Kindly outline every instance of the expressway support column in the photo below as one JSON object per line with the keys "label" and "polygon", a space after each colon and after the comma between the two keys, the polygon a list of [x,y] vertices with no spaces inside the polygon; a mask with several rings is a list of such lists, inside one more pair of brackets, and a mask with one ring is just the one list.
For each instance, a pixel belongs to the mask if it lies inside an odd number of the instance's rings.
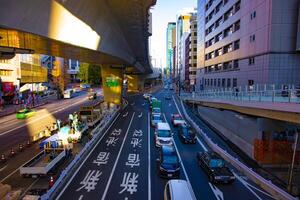
{"label": "expressway support column", "polygon": [[124,72],[123,68],[112,68],[111,66],[107,65],[102,65],[101,68],[102,81],[104,97],[104,101],[109,104],[122,105],[122,101],[123,83]]}
{"label": "expressway support column", "polygon": [[139,86],[140,79],[138,75],[126,75],[128,83],[128,91],[131,92],[138,92],[140,89],[140,84]]}

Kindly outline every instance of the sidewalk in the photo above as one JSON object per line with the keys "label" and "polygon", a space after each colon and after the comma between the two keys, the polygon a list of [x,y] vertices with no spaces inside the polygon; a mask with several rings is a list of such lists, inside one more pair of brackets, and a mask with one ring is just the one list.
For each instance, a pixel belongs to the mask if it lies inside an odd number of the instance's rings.
{"label": "sidewalk", "polygon": [[[24,104],[21,104],[17,105],[5,105],[4,109],[0,110],[0,117],[2,117],[15,113],[24,108],[25,105]],[[35,108],[36,108],[44,105],[50,102],[51,101],[57,100],[56,99],[56,94],[52,94],[54,95],[51,95],[44,97],[41,98],[39,104],[38,104],[32,107]]]}

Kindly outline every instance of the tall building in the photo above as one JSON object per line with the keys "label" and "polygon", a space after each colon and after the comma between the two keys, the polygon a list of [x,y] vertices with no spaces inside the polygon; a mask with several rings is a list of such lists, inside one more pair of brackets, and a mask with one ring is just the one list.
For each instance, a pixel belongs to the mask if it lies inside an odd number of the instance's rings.
{"label": "tall building", "polygon": [[194,89],[196,82],[197,61],[197,15],[195,14],[191,16],[190,23],[190,44],[189,49],[190,47],[189,58],[190,58],[189,61],[189,83],[192,90],[194,90]]}
{"label": "tall building", "polygon": [[185,49],[185,44],[182,43],[182,38],[185,33],[190,33],[190,19],[192,15],[197,13],[197,10],[194,8],[188,8],[179,12],[178,16],[177,14],[176,39],[176,48],[177,50],[176,57],[175,74],[176,78],[179,74],[179,71],[184,68],[183,64],[184,62],[182,59],[182,52],[184,47]]}
{"label": "tall building", "polygon": [[198,51],[198,58],[197,83],[199,89],[206,88],[228,88],[239,87],[242,89],[253,89],[274,88],[279,88],[283,85],[300,84],[300,55],[297,46],[297,38],[300,42],[300,32],[298,31],[299,9],[300,0],[279,1],[275,0],[264,1],[260,0],[198,0]]}
{"label": "tall building", "polygon": [[167,33],[166,38],[167,36],[166,43],[166,62],[167,74],[170,75],[172,74],[173,66],[174,66],[173,59],[173,53],[174,55],[173,48],[175,47],[176,43],[176,23],[174,22],[169,22],[167,28]]}

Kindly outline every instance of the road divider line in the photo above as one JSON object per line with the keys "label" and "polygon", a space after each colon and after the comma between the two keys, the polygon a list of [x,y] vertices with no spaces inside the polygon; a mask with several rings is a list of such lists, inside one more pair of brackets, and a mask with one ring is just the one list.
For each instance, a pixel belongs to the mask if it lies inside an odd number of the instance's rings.
{"label": "road divider line", "polygon": [[128,133],[132,124],[133,118],[134,120],[135,113],[135,111],[132,116],[129,124],[124,138],[119,151],[115,162],[111,173],[105,189],[101,199],[104,200],[107,194],[110,184],[116,168],[118,162],[122,151],[126,140],[127,138]]}
{"label": "road divider line", "polygon": [[1,172],[8,166],[6,165],[0,169],[0,173]]}
{"label": "road divider line", "polygon": [[151,162],[151,158],[150,143],[150,138],[151,140],[150,135],[151,131],[150,130],[150,114],[148,111],[148,200],[151,200],[151,166],[150,168]]}
{"label": "road divider line", "polygon": [[35,183],[39,181],[41,179],[39,178],[38,178],[31,184],[30,185],[27,189],[26,187],[25,191],[21,194],[21,197],[24,197],[26,195],[27,191],[29,191]]}
{"label": "road divider line", "polygon": [[107,133],[118,118],[119,118],[120,114],[120,112],[117,116],[106,130],[104,133],[95,145],[91,150],[87,156],[85,158],[77,169],[72,176],[65,186],[61,191],[57,197],[56,199],[59,199],[69,185],[77,174],[83,165],[90,156],[95,149],[99,144]]}

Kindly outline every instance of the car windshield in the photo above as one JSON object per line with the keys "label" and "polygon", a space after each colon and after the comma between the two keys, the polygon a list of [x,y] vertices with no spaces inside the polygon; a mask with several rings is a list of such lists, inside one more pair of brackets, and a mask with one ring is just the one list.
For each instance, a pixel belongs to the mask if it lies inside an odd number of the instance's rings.
{"label": "car windshield", "polygon": [[168,156],[164,156],[164,158],[163,163],[166,164],[177,164],[178,163],[178,159],[176,155],[166,155]]}
{"label": "car windshield", "polygon": [[158,115],[154,115],[153,118],[153,120],[161,120],[161,117]]}
{"label": "car windshield", "polygon": [[160,137],[171,137],[171,135],[170,131],[166,130],[158,130],[157,132],[157,136]]}
{"label": "car windshield", "polygon": [[155,113],[160,113],[160,109],[158,108],[154,108],[153,111]]}
{"label": "car windshield", "polygon": [[211,168],[220,168],[225,166],[225,164],[224,160],[220,159],[211,159],[209,165]]}

